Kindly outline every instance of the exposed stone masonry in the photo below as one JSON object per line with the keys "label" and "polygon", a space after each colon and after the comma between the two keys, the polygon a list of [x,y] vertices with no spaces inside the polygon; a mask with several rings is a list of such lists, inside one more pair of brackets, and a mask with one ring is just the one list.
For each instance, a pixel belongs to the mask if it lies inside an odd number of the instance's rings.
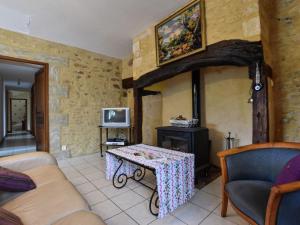
{"label": "exposed stone masonry", "polygon": [[[124,101],[121,86],[121,60],[94,53],[80,49],[35,38],[25,35],[0,29],[0,54],[8,56],[40,61],[49,63],[49,109],[50,143],[50,152],[60,158],[92,153],[99,150],[99,131],[98,126],[100,122],[100,111],[102,107],[121,106]],[[61,145],[67,145],[68,151],[61,151]]]}

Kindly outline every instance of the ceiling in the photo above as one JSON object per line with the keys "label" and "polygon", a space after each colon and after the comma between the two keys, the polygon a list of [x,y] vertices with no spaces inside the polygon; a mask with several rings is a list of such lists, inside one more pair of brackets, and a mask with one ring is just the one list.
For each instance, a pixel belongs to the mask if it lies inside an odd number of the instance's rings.
{"label": "ceiling", "polygon": [[0,77],[2,77],[5,82],[6,86],[22,88],[31,88],[32,85],[34,81],[35,73],[39,71],[41,67],[37,65],[36,66],[32,65],[25,65],[13,64],[9,62],[4,61],[0,61]]}
{"label": "ceiling", "polygon": [[[0,26],[4,28],[24,33],[45,39],[85,49],[117,58],[121,58],[127,56],[131,51],[131,42],[132,38],[145,30],[151,25],[157,22],[182,6],[190,0],[74,0],[10,0],[0,0]],[[5,15],[4,19],[1,15]]]}

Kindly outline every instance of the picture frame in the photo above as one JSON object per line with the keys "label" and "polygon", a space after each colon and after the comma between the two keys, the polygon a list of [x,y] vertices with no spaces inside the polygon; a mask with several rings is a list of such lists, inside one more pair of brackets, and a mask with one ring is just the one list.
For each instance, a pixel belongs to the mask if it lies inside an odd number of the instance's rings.
{"label": "picture frame", "polygon": [[185,6],[163,20],[155,26],[156,55],[157,67],[161,66],[188,56],[204,50],[206,49],[205,4],[204,0],[196,0],[189,3]]}

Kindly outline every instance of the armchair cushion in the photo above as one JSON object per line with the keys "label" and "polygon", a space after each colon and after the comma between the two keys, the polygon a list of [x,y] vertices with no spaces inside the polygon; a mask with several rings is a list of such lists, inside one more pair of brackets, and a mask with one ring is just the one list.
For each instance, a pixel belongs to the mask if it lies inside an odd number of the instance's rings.
{"label": "armchair cushion", "polygon": [[276,185],[285,184],[297,181],[300,181],[300,154],[290,160],[288,162],[283,169],[277,178],[276,183]]}
{"label": "armchair cushion", "polygon": [[257,180],[238,180],[236,181],[232,181],[226,184],[226,190],[231,201],[234,206],[242,211],[243,213],[247,215],[255,221],[260,225],[264,225],[266,210],[268,202],[269,195],[273,184],[270,182],[261,181]]}
{"label": "armchair cushion", "polygon": [[228,176],[229,181],[240,180],[258,180],[267,181],[275,183],[278,175],[284,167],[288,161],[299,154],[299,150],[293,149],[269,148],[264,149],[248,151],[226,157],[227,168]]}

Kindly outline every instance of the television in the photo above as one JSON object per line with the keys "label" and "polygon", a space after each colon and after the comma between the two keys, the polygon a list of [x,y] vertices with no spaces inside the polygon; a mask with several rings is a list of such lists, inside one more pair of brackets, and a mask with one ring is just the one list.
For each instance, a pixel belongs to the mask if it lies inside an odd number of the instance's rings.
{"label": "television", "polygon": [[102,111],[102,126],[105,127],[129,127],[130,125],[130,112],[129,108],[103,108]]}

